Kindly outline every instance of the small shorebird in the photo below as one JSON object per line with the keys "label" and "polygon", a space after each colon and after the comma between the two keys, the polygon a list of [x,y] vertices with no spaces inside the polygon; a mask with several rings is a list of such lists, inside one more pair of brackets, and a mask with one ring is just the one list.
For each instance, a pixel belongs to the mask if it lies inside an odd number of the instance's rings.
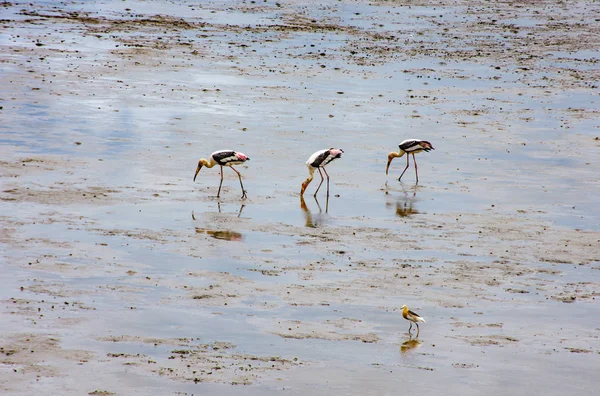
{"label": "small shorebird", "polygon": [[341,149],[333,148],[328,149],[320,150],[312,154],[306,162],[309,172],[309,177],[302,183],[301,196],[303,195],[307,187],[313,179],[315,170],[318,169],[321,177],[321,181],[314,195],[315,198],[324,180],[321,170],[322,168],[327,177],[327,196],[329,196],[329,176],[325,168],[325,166],[341,156],[345,152]]}
{"label": "small shorebird", "polygon": [[417,337],[418,337],[420,329],[418,323],[420,322],[425,323],[425,319],[420,316],[414,312],[409,310],[407,306],[405,305],[404,305],[400,308],[404,311],[402,311],[402,315],[406,320],[410,321],[409,334],[410,334],[412,327],[412,323],[415,323],[417,327],[418,331],[417,332]]}
{"label": "small shorebird", "polygon": [[240,183],[242,191],[242,199],[246,198],[246,192],[243,186],[241,175],[232,165],[238,165],[250,160],[245,154],[231,150],[222,150],[211,153],[209,160],[203,158],[199,160],[197,169],[193,180],[195,181],[198,174],[202,167],[212,168],[216,165],[220,165],[220,174],[221,178],[217,197],[219,197],[223,181],[223,167],[227,166],[237,173]]}
{"label": "small shorebird", "polygon": [[398,180],[400,181],[409,166],[409,154],[412,154],[415,167],[416,177],[416,181],[418,184],[418,173],[416,160],[414,155],[423,151],[427,152],[434,149],[430,142],[421,140],[413,139],[403,140],[399,145],[399,151],[389,153],[388,158],[386,169],[386,175],[387,175],[391,163],[393,159],[401,157],[405,154],[407,154],[407,164],[404,170],[400,176]]}

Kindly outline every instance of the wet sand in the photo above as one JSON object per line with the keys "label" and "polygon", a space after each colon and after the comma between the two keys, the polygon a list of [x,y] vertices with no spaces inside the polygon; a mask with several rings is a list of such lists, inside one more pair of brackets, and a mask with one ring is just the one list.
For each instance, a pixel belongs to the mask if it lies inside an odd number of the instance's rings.
{"label": "wet sand", "polygon": [[[600,5],[593,2],[336,2],[152,2],[112,1],[2,3],[0,96],[1,207],[0,388],[2,394],[122,395],[141,394],[399,394],[405,386],[433,395],[594,394],[600,360],[598,306],[600,267],[599,87]],[[307,172],[304,162],[313,151],[330,147],[344,148],[344,157],[329,167],[332,196],[314,198],[315,181],[301,201],[298,192]],[[240,169],[249,198],[242,201],[237,176],[227,169],[221,197],[217,199],[218,169],[202,169],[195,183],[191,182],[198,159],[225,147],[242,151],[252,159]],[[419,185],[411,167],[398,183],[405,158],[396,159],[385,176],[386,155],[407,137],[429,140],[437,150],[418,155]],[[399,307],[405,304],[426,318],[418,338],[409,335]]]}

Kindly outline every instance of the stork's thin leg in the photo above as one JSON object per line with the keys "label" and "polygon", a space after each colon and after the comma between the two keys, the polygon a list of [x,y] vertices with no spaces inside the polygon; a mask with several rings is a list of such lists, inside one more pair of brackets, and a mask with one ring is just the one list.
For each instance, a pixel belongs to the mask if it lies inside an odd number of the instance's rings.
{"label": "stork's thin leg", "polygon": [[409,332],[410,335],[412,327],[412,322],[410,322],[410,325],[408,333]]}
{"label": "stork's thin leg", "polygon": [[327,199],[329,196],[329,189],[330,191],[329,185],[330,183],[329,182],[330,178],[327,172],[325,167],[323,167],[323,171],[324,171],[327,177]]}
{"label": "stork's thin leg", "polygon": [[220,183],[217,195],[217,198],[220,197],[220,193],[223,181],[223,166],[220,166]]}
{"label": "stork's thin leg", "polygon": [[318,200],[316,196],[314,198],[320,213],[322,212],[322,209]]}
{"label": "stork's thin leg", "polygon": [[319,190],[324,180],[323,173],[322,175],[321,168],[317,168],[319,171],[319,173],[321,177],[321,181],[314,195],[316,197]]}
{"label": "stork's thin leg", "polygon": [[241,174],[232,166],[229,167],[236,172],[239,178],[240,183],[242,191],[242,195],[241,199],[245,199],[247,197],[246,192],[246,191],[243,186],[241,175]]}
{"label": "stork's thin leg", "polygon": [[418,337],[420,332],[420,329],[418,323],[414,323],[417,325],[417,329],[418,329],[416,337]]}
{"label": "stork's thin leg", "polygon": [[418,183],[418,169],[416,161],[415,155],[413,152],[412,156],[413,154],[413,160],[415,168],[416,178],[416,183]]}
{"label": "stork's thin leg", "polygon": [[409,160],[410,156],[411,155],[407,154],[407,164],[404,170],[400,176],[398,180],[401,181],[401,179],[404,174],[408,168],[409,166]]}

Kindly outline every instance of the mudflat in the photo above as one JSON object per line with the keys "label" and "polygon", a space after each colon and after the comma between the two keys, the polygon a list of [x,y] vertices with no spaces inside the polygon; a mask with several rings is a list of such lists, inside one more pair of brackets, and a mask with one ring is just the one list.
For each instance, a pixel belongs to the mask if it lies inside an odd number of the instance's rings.
{"label": "mudflat", "polygon": [[[552,2],[424,1],[246,1],[176,2],[107,0],[79,2],[2,2],[0,42],[0,269],[0,393],[10,395],[317,394],[388,395],[415,392],[431,395],[592,395],[598,390],[600,263],[600,102],[600,3],[589,1]],[[243,201],[236,173],[227,168],[218,199],[219,168],[203,169],[192,182],[198,160],[221,148],[241,151],[252,159],[239,167],[249,197]],[[331,147],[344,148],[344,155],[329,167],[331,196],[326,196],[318,175],[300,199],[300,185],[308,175],[305,163],[312,152]],[[399,183],[406,157],[396,158],[385,176],[386,156],[408,137],[430,141],[436,150],[416,155],[420,182],[416,184],[413,160]],[[402,304],[424,317],[418,338],[401,315]]]}

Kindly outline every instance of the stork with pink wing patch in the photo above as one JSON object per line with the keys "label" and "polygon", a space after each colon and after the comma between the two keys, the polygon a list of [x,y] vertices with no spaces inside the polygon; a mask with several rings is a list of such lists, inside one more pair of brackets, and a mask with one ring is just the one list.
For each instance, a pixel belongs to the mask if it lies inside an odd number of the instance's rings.
{"label": "stork with pink wing patch", "polygon": [[196,172],[193,180],[195,181],[198,174],[202,167],[212,168],[216,165],[220,165],[220,175],[221,177],[217,197],[220,197],[220,193],[223,181],[223,167],[226,166],[232,169],[238,175],[242,191],[242,199],[247,198],[246,191],[243,186],[241,175],[233,166],[242,164],[250,159],[245,154],[231,150],[221,150],[212,153],[209,160],[203,158],[199,160]]}
{"label": "stork with pink wing patch", "polygon": [[409,166],[409,162],[410,154],[412,154],[415,168],[416,180],[418,184],[418,169],[415,154],[419,153],[423,151],[428,152],[431,150],[435,150],[430,142],[424,140],[412,139],[408,139],[403,141],[399,144],[399,152],[392,152],[388,154],[388,159],[386,169],[386,175],[387,175],[391,163],[394,158],[398,158],[403,156],[403,155],[407,154],[407,163],[405,168],[398,180],[399,182]]}
{"label": "stork with pink wing patch", "polygon": [[319,150],[311,155],[306,163],[309,171],[309,176],[302,184],[301,195],[303,195],[307,187],[313,179],[315,170],[318,169],[321,177],[321,181],[314,195],[315,198],[324,180],[321,170],[322,169],[327,177],[327,196],[329,196],[329,180],[330,178],[325,168],[326,165],[341,157],[343,150],[338,148],[331,148],[329,149]]}

